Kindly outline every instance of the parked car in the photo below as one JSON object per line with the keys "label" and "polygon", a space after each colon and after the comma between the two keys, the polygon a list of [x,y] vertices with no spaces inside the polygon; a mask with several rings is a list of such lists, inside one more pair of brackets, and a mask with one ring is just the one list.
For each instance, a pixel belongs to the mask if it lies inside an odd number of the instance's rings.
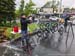
{"label": "parked car", "polygon": [[54,16],[49,17],[50,20],[59,20],[61,18]]}

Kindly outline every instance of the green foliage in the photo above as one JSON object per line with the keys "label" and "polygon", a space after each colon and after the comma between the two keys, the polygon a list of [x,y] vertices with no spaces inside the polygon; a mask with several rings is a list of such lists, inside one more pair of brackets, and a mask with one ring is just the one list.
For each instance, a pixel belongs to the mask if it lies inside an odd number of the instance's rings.
{"label": "green foliage", "polygon": [[16,0],[0,0],[0,11],[1,15],[6,16],[10,14],[13,15],[15,10],[15,2],[14,1]]}
{"label": "green foliage", "polygon": [[[36,5],[32,2],[32,0],[29,1],[29,3],[26,3],[26,6],[24,0],[21,0],[21,4],[19,10],[17,10],[15,11],[16,15],[16,16],[20,16],[21,13],[25,13],[26,16],[27,14],[27,16],[31,14],[36,13],[36,9],[35,11],[33,7],[34,6]],[[24,5],[25,5],[25,6],[24,7]]]}
{"label": "green foliage", "polygon": [[37,9],[34,9],[36,10],[32,10],[34,11],[31,13],[36,14],[37,14]]}
{"label": "green foliage", "polygon": [[15,12],[17,17],[18,17],[22,14],[20,13],[25,13],[26,16],[33,14],[36,14],[37,13],[37,9],[34,9],[33,5],[34,6],[36,5],[31,1],[33,0],[29,0],[29,3],[26,3],[26,6],[24,0],[21,0],[21,4],[19,10],[16,10]]}
{"label": "green foliage", "polygon": [[24,12],[24,7],[25,3],[24,0],[21,0],[21,4],[18,10],[15,11],[16,17],[20,17],[18,16],[22,15],[20,14]]}
{"label": "green foliage", "polygon": [[[5,25],[6,27],[6,21],[7,21],[9,16],[14,17],[15,17],[15,12],[14,14],[15,8],[15,0],[0,0],[0,25],[1,23],[0,27],[1,25],[4,26]],[[10,18],[9,17],[9,19],[10,19]]]}
{"label": "green foliage", "polygon": [[20,14],[21,14],[19,10],[20,9],[16,10],[15,11],[15,16],[19,18]]}
{"label": "green foliage", "polygon": [[38,30],[38,25],[36,23],[32,23],[28,25],[29,31],[31,33],[35,31],[37,28]]}
{"label": "green foliage", "polygon": [[[31,33],[35,31],[38,27],[39,26],[35,23],[30,24],[28,26],[30,34]],[[6,35],[8,38],[9,39],[10,39],[14,38],[12,34],[11,33],[13,29],[13,28],[8,27],[6,31]],[[18,38],[20,35],[18,32],[15,36],[15,38]],[[19,24],[20,25],[20,23],[16,23]],[[19,27],[20,27],[21,26],[19,26]]]}
{"label": "green foliage", "polygon": [[24,8],[24,2],[25,4],[24,0],[21,0],[21,4],[19,10],[19,12],[20,14],[24,12],[23,10]]}
{"label": "green foliage", "polygon": [[36,5],[31,1],[33,0],[30,0],[29,3],[26,4],[25,9],[24,11],[27,16],[33,14],[34,8],[32,7]]}

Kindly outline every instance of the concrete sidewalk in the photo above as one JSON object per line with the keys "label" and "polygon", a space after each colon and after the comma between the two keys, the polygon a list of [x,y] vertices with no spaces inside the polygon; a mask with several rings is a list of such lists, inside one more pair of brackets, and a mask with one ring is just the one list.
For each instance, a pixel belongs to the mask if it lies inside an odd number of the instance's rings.
{"label": "concrete sidewalk", "polygon": [[[75,56],[75,38],[74,40],[72,36],[72,33],[70,29],[70,32],[68,42],[67,48],[66,49],[66,44],[65,44],[67,33],[64,32],[63,38],[62,42],[59,43],[58,48],[56,48],[57,43],[58,45],[57,41],[56,41],[55,41],[53,46],[50,46],[50,41],[49,43],[50,40],[49,39],[45,40],[42,40],[40,44],[41,45],[36,46],[34,50],[33,51],[33,55],[31,56]],[[9,48],[7,52],[7,55],[4,56],[14,56],[14,52],[18,52],[17,53],[21,55],[19,56],[26,56],[23,54],[26,54],[21,51],[19,51],[12,49]],[[8,47],[2,47],[0,44],[0,56],[2,56],[2,55],[5,51],[7,48]],[[56,35],[55,40],[58,40],[56,39],[60,36],[59,35],[56,31],[55,35],[56,33],[55,37]],[[18,42],[12,43],[16,46],[17,45],[19,45],[20,41]],[[73,26],[74,36],[75,34],[75,28],[74,30],[75,26]],[[72,40],[72,38],[73,40],[73,43],[71,45]],[[14,45],[13,48],[15,48]]]}

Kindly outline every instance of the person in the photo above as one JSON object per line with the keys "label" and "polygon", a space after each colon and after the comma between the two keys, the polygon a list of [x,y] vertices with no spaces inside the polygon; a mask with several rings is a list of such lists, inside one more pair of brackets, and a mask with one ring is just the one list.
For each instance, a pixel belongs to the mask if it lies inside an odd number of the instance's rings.
{"label": "person", "polygon": [[66,22],[64,22],[65,32],[66,32],[68,20],[70,20],[70,15],[65,12],[63,14],[64,21]]}
{"label": "person", "polygon": [[28,19],[33,21],[32,16],[27,17],[30,18]]}
{"label": "person", "polygon": [[26,16],[23,14],[22,13],[20,21],[21,25],[21,29],[22,39],[22,46],[26,45],[25,44],[24,40],[28,40],[30,38],[26,37],[25,38],[25,34],[29,33],[28,32],[28,27],[27,29],[29,23],[30,25],[31,21],[32,20],[28,20]]}

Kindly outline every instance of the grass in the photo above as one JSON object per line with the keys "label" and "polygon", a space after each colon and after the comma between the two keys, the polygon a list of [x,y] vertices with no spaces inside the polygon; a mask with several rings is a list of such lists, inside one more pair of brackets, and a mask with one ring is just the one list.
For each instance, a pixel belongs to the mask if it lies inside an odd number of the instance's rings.
{"label": "grass", "polygon": [[[31,33],[35,31],[38,27],[39,26],[35,23],[30,23],[32,24],[28,24],[29,32]],[[6,31],[6,36],[9,38],[13,38],[11,37],[12,35],[11,34],[12,28],[10,28],[8,27]],[[15,36],[16,38],[20,36],[21,35],[17,33]],[[19,28],[21,26],[19,22],[18,24]]]}
{"label": "grass", "polygon": [[[29,30],[27,31],[31,32],[35,31],[38,27],[39,26],[35,23],[30,23],[32,24],[28,24],[28,28]],[[20,23],[17,23],[19,27],[21,27]]]}
{"label": "grass", "polygon": [[29,31],[30,32],[31,32],[35,31],[38,27],[39,26],[35,23],[30,24],[28,25]]}

